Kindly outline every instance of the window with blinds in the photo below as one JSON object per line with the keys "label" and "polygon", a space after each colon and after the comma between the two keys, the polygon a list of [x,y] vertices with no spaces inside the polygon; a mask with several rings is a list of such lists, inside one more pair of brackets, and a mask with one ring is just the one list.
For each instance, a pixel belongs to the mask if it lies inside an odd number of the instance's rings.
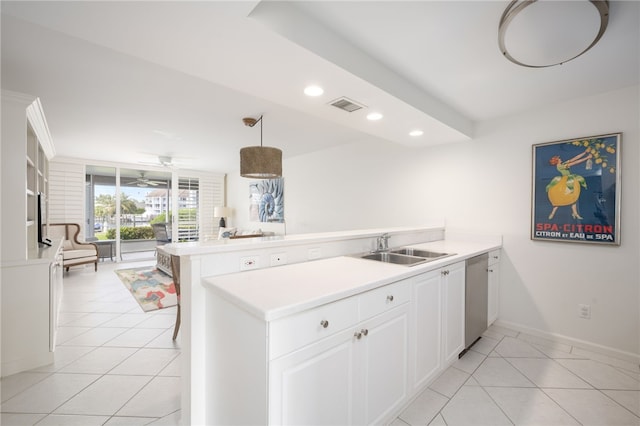
{"label": "window with blinds", "polygon": [[180,177],[178,181],[178,241],[182,242],[189,241],[199,241],[199,207],[200,191],[199,178],[190,178]]}

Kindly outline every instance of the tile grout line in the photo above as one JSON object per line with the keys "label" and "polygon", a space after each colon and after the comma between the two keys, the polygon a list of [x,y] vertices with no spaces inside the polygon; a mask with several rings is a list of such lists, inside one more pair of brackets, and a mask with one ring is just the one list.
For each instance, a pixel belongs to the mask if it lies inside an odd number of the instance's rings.
{"label": "tile grout line", "polygon": [[[441,416],[444,422],[448,425],[446,418],[442,412],[458,393],[465,385],[468,380],[473,377],[473,375],[484,361],[488,358],[488,355],[481,354],[480,352],[476,352],[471,349],[469,350],[484,356],[484,358],[473,371],[474,372],[469,373],[456,367],[455,368],[455,363],[448,368],[452,367],[464,372],[465,373],[469,374],[469,376],[461,386],[453,393],[451,397],[444,396],[449,399],[440,409],[431,420],[427,424],[429,425],[439,415]],[[497,345],[504,339],[505,335],[503,335],[498,341]],[[429,387],[426,388],[428,389],[434,390]]]}

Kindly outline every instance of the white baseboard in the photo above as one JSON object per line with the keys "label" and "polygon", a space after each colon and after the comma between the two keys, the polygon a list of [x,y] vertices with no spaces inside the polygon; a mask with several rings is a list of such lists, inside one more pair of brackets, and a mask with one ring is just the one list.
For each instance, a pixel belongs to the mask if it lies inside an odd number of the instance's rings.
{"label": "white baseboard", "polygon": [[547,332],[519,324],[497,319],[494,324],[500,326],[530,335],[546,339],[557,343],[574,346],[586,350],[636,364],[640,364],[640,354],[633,353],[582,340],[555,333]]}

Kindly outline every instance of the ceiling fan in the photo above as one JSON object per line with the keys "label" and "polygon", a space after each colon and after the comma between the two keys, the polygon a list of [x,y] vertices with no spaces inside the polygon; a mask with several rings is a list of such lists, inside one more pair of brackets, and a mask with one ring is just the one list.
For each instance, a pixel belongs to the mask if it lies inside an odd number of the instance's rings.
{"label": "ceiling fan", "polygon": [[168,183],[165,181],[160,181],[152,180],[148,178],[145,177],[145,173],[144,171],[140,171],[140,177],[136,178],[136,179],[129,182],[126,184],[134,184],[139,187],[145,187],[152,186],[165,185]]}
{"label": "ceiling fan", "polygon": [[138,161],[139,164],[155,166],[158,166],[168,168],[172,168],[176,165],[172,157],[171,156],[167,156],[159,155],[156,161]]}

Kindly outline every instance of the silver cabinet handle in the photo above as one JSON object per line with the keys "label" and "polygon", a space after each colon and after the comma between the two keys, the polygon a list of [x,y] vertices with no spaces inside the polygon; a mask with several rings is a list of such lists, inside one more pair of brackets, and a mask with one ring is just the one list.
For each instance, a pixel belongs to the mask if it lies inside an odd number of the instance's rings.
{"label": "silver cabinet handle", "polygon": [[494,272],[494,270],[492,269],[488,269],[488,272]]}
{"label": "silver cabinet handle", "polygon": [[442,270],[442,275],[447,275],[449,274],[449,270],[444,270],[443,272]]}
{"label": "silver cabinet handle", "polygon": [[360,340],[362,337],[362,333],[360,332],[355,332],[354,335],[355,338],[356,336],[356,339]]}
{"label": "silver cabinet handle", "polygon": [[362,335],[367,336],[368,334],[368,329],[362,329],[361,331]]}
{"label": "silver cabinet handle", "polygon": [[393,302],[394,298],[394,296],[392,295],[388,295],[387,297],[387,301],[392,302]]}
{"label": "silver cabinet handle", "polygon": [[323,328],[327,328],[329,326],[329,322],[326,320],[322,320],[320,323],[320,324]]}
{"label": "silver cabinet handle", "polygon": [[493,256],[494,259],[499,259],[499,256]]}

